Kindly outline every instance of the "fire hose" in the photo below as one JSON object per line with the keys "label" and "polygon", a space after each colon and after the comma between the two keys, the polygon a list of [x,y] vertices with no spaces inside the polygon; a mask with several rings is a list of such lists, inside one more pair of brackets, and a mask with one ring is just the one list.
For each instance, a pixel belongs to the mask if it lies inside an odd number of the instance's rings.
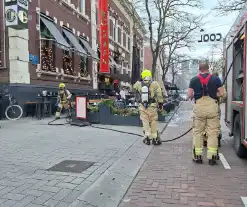
{"label": "fire hose", "polygon": [[[84,126],[91,126],[93,128],[105,130],[112,131],[125,134],[141,137],[143,137],[144,136],[136,133],[135,133],[118,130],[109,128],[96,126],[90,123],[87,125]],[[230,71],[231,71],[233,64],[238,54],[241,52],[242,48],[242,46],[237,52],[234,57],[229,67],[222,83],[222,85],[224,85],[226,81]],[[190,132],[193,128],[191,126],[191,128],[187,130],[187,131],[180,135],[174,138],[167,140],[162,140],[160,141],[164,143],[167,142],[171,142],[181,138]],[[180,104],[176,109],[172,116],[169,119],[161,131],[162,132],[157,132],[161,135],[162,135],[168,126],[169,123],[172,119],[180,107],[182,105]],[[50,124],[56,120],[56,119],[49,122],[48,125],[65,125],[63,124]],[[71,122],[68,122],[64,124],[68,124]]]}

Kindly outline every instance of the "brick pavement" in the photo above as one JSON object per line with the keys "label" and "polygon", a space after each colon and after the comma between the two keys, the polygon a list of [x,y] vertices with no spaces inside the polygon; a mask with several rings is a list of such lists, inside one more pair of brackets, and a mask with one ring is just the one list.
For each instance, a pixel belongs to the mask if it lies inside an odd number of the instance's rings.
{"label": "brick pavement", "polygon": [[[161,146],[153,148],[150,154],[137,175],[119,207],[195,207],[199,206],[224,207],[240,207],[244,206],[240,196],[247,196],[247,181],[246,177],[247,167],[247,161],[238,158],[233,151],[231,140],[226,136],[227,130],[223,124],[224,136],[223,148],[220,151],[225,157],[232,169],[226,170],[220,161],[217,166],[209,166],[206,159],[203,165],[194,164],[191,159],[191,133],[178,140],[170,143],[166,143]],[[174,122],[169,125],[162,139],[168,139],[175,137],[188,129],[191,125],[190,119],[191,115],[191,106],[184,103],[178,115],[183,118]]]}
{"label": "brick pavement", "polygon": [[[39,121],[28,119],[23,119],[15,122],[9,121],[1,121],[0,138],[1,136],[0,153],[0,206],[6,207],[10,206],[17,207],[27,206],[30,207],[53,206],[60,207],[64,206],[68,207],[88,188],[92,189],[93,184],[98,180],[111,168],[112,170],[112,176],[116,176],[114,172],[118,173],[119,169],[123,166],[126,156],[135,153],[134,166],[126,165],[126,170],[133,173],[130,173],[128,181],[122,183],[127,186],[123,193],[121,188],[115,188],[115,192],[120,194],[120,201],[125,192],[144,161],[152,149],[143,145],[138,137],[121,134],[102,130],[97,130],[89,127],[81,128],[67,125],[63,126],[47,126],[48,119]],[[47,171],[45,170],[64,160],[72,160],[91,161],[96,163],[82,173],[68,173]],[[128,127],[129,132],[141,132],[141,128],[132,127]],[[119,130],[128,130],[126,127],[118,127]]]}

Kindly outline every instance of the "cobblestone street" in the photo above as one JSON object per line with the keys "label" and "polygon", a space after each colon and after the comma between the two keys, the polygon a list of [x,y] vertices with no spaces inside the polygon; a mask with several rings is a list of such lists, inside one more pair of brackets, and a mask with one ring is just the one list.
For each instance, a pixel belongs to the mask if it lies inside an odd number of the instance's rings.
{"label": "cobblestone street", "polygon": [[[106,182],[106,174],[108,174],[110,180],[114,179],[123,181],[121,189],[116,187],[115,194],[110,196],[116,200],[112,201],[104,201],[109,207],[108,202],[112,202],[111,206],[117,206],[137,172],[151,150],[151,147],[144,146],[140,138],[123,134],[90,128],[90,127],[81,128],[68,125],[62,126],[47,126],[48,120],[43,120],[39,121],[30,119],[23,119],[15,122],[7,121],[1,121],[0,138],[1,136],[0,155],[0,206],[6,207],[11,206],[17,207],[26,206],[54,206],[58,207],[71,205],[86,189],[93,189],[92,195],[99,193],[104,190],[110,190],[115,186]],[[75,173],[48,171],[45,170],[65,160],[73,160],[95,162],[93,165],[82,173]],[[141,133],[141,129],[133,127],[118,127],[118,129],[132,132]],[[103,183],[100,192],[96,191],[95,185],[101,181],[98,178],[103,176]],[[105,193],[107,200],[109,195]],[[124,175],[125,179],[121,179]]]}
{"label": "cobblestone street", "polygon": [[[139,172],[124,198],[120,207],[173,207],[183,207],[187,206],[192,207],[202,206],[235,207],[240,207],[245,206],[241,198],[247,196],[247,181],[246,176],[247,168],[247,164],[246,160],[238,158],[233,149],[231,140],[228,136],[228,130],[222,120],[223,138],[223,145],[220,152],[227,161],[231,169],[227,169],[227,165],[222,157],[217,166],[210,166],[204,157],[204,164],[200,165],[193,163],[191,159],[191,133],[180,139],[173,142],[165,143],[160,147],[153,148],[149,156]],[[162,139],[170,139],[184,133],[191,125],[190,119],[191,115],[190,111],[191,107],[188,103],[184,103],[181,108],[179,114],[180,117],[187,117],[187,121],[182,118],[176,123],[170,123]],[[222,118],[225,118],[223,113]]]}
{"label": "cobblestone street", "polygon": [[[158,207],[188,207],[207,206],[230,207],[243,207],[247,194],[247,181],[246,177],[247,167],[247,161],[236,156],[232,147],[232,140],[228,136],[228,130],[222,122],[223,136],[223,145],[220,151],[221,159],[216,166],[208,166],[206,158],[203,165],[196,165],[191,160],[191,133],[175,141],[166,143],[157,147],[143,145],[142,141],[139,137],[86,127],[82,128],[68,125],[60,126],[48,126],[48,119],[39,121],[30,119],[24,119],[15,122],[7,121],[1,121],[0,134],[1,138],[0,153],[0,206],[6,207],[10,206],[19,207],[23,206],[34,207],[46,206],[67,207]],[[171,139],[187,131],[191,126],[192,107],[190,102],[184,102],[162,136],[163,140]],[[80,173],[51,171],[47,169],[61,162],[70,160],[93,162],[91,167]],[[106,127],[140,134],[142,129],[135,127],[104,126]],[[158,128],[165,127],[163,122]],[[66,166],[73,168],[73,163]]]}

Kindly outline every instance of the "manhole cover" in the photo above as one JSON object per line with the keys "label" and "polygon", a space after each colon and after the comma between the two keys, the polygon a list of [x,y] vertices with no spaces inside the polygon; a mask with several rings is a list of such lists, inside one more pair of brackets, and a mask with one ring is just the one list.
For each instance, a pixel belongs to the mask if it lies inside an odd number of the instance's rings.
{"label": "manhole cover", "polygon": [[93,162],[81,161],[69,160],[65,160],[61,162],[46,170],[48,171],[52,171],[65,172],[76,173],[80,173],[84,171],[90,167],[95,163]]}

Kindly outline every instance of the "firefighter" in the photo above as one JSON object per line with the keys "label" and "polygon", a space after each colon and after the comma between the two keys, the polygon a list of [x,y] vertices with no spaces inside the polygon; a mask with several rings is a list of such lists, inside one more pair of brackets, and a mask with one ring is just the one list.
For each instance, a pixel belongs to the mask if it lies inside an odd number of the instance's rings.
{"label": "firefighter", "polygon": [[60,83],[59,86],[58,96],[57,99],[58,99],[57,103],[57,107],[56,116],[55,114],[56,119],[59,119],[60,117],[61,112],[63,108],[68,109],[70,106],[69,101],[71,98],[72,94],[65,88],[65,84],[64,83]]}
{"label": "firefighter", "polygon": [[135,92],[135,97],[137,102],[139,102],[140,119],[142,120],[143,126],[144,138],[143,142],[148,145],[150,145],[152,140],[152,144],[156,145],[160,145],[161,141],[158,133],[157,124],[158,116],[157,107],[158,105],[159,110],[163,110],[163,97],[161,88],[158,82],[152,80],[152,74],[150,70],[145,69],[142,73],[141,75],[142,81],[138,81],[134,84],[133,88]]}
{"label": "firefighter", "polygon": [[[224,93],[222,97],[219,97],[219,94],[217,93],[218,101],[218,105],[219,121],[221,118],[221,113],[220,104],[224,102],[226,98],[227,93],[226,92],[225,86],[223,86]],[[221,131],[221,127],[219,124],[219,130],[218,143],[218,147],[221,147],[221,141],[222,135]],[[207,137],[206,130],[203,135],[204,142],[203,143],[204,146],[207,147]],[[218,72],[213,72],[215,73],[211,73],[214,75],[218,77],[219,77],[219,76]]]}
{"label": "firefighter", "polygon": [[203,61],[199,65],[199,74],[190,80],[190,85],[188,91],[188,100],[194,97],[195,101],[193,123],[193,138],[192,153],[193,161],[197,163],[202,163],[203,149],[203,134],[207,128],[207,134],[208,138],[207,143],[207,156],[210,165],[214,165],[218,159],[218,145],[219,125],[220,125],[218,107],[218,101],[217,92],[220,97],[224,96],[224,91],[221,80],[216,76],[209,73],[209,65]]}

